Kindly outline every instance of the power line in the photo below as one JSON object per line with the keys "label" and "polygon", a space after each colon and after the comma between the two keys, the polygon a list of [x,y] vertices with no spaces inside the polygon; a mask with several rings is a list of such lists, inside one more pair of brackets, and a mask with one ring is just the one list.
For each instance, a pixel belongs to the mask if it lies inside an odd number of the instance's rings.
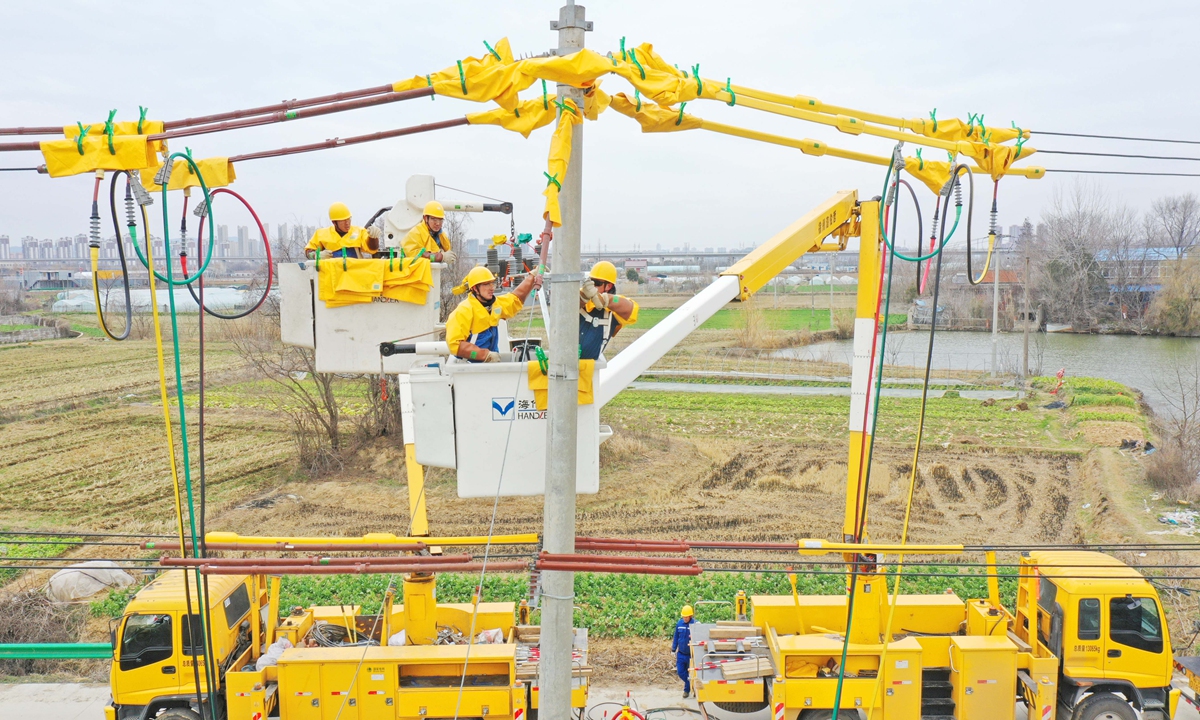
{"label": "power line", "polygon": [[1123,171],[1090,170],[1072,169],[1056,169],[1048,168],[1044,171],[1048,173],[1063,173],[1086,174],[1111,175],[1150,176],[1173,177],[1200,177],[1200,173],[1151,172]]}
{"label": "power line", "polygon": [[1176,161],[1200,161],[1200,157],[1180,156],[1165,156],[1134,154],[1075,151],[1059,151],[1038,149],[1038,154],[1057,155],[1068,155],[1102,157],[1110,157],[1134,159],[1146,159]]}
{"label": "power line", "polygon": [[1156,138],[1100,135],[1093,134],[1071,133],[1040,131],[1036,131],[1030,130],[1031,134],[1055,136],[1087,138],[1147,142],[1166,143],[1196,145],[1200,145],[1200,141]]}
{"label": "power line", "polygon": [[0,172],[9,171],[37,171],[39,167],[33,166],[35,167],[14,167],[0,168]]}

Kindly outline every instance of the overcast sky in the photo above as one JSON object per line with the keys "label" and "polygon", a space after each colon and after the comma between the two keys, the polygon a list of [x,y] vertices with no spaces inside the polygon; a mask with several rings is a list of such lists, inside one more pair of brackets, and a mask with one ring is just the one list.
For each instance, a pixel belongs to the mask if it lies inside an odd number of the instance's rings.
{"label": "overcast sky", "polygon": [[[936,107],[939,119],[983,111],[989,124],[1058,131],[1200,139],[1199,4],[1192,2],[806,2],[718,1],[667,2],[595,1],[586,8],[595,26],[586,43],[601,52],[648,41],[669,61],[684,67],[699,63],[703,76],[888,114],[918,118]],[[441,69],[507,35],[517,55],[541,52],[557,44],[548,22],[557,17],[559,0],[488,2],[237,2],[173,3],[29,2],[9,0],[1,4],[0,126],[100,123],[116,107],[119,119],[136,119],[138,105],[147,105],[153,119],[174,119],[371,86]],[[884,169],[704,132],[641,135],[634,122],[610,110],[585,128],[583,247],[734,246],[764,240],[838,189],[857,189],[866,197],[879,193]],[[518,231],[538,231],[550,127],[526,139],[494,126],[477,126],[238,165],[236,186],[268,222],[322,222],[331,201],[346,201],[359,221],[401,197],[409,174],[432,173],[439,183],[514,202]],[[199,157],[224,156],[458,117],[486,106],[440,97],[174,142]],[[50,237],[87,232],[91,177],[56,179],[30,173],[0,173],[0,235]],[[705,118],[887,155],[893,143],[713,102],[695,102],[687,109]],[[1001,224],[1037,221],[1058,188],[1069,188],[1076,176],[1051,175],[1039,181],[1010,177],[1000,184]],[[1156,196],[1200,191],[1200,178],[1097,177],[1112,199],[1143,211]],[[1079,140],[1035,135],[1029,144],[1039,148],[1200,156],[1200,147]],[[1054,168],[1200,171],[1197,163],[1036,156],[1032,163]],[[506,216],[474,216],[471,237],[508,231]],[[219,224],[250,224],[240,208],[217,206]],[[0,167],[40,163],[35,153],[3,153]],[[602,81],[610,94],[630,89],[615,76]],[[976,218],[978,236],[986,225],[986,211]],[[927,211],[933,194],[921,190]]]}

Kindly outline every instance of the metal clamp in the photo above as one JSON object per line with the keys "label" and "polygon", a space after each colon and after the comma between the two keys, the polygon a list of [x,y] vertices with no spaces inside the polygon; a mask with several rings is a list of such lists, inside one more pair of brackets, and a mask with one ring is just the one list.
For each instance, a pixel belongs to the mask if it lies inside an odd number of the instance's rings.
{"label": "metal clamp", "polygon": [[577,365],[568,365],[551,363],[548,367],[548,378],[553,379],[578,380],[579,374]]}
{"label": "metal clamp", "polygon": [[549,273],[549,281],[551,284],[560,283],[580,283],[586,278],[586,274],[582,272],[578,272],[574,273]]}

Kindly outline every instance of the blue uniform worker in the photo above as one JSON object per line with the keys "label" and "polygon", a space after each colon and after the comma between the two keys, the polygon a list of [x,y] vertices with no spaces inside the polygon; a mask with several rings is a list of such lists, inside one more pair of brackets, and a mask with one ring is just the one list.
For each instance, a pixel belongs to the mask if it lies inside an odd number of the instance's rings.
{"label": "blue uniform worker", "polygon": [[624,327],[637,322],[638,304],[631,299],[615,294],[617,275],[617,270],[611,262],[601,261],[594,265],[589,274],[589,281],[581,288],[579,334],[580,359],[598,359],[611,338]]}
{"label": "blue uniform worker", "polygon": [[676,664],[677,674],[684,683],[683,697],[687,698],[691,693],[689,670],[691,654],[690,638],[691,634],[691,627],[694,617],[693,607],[686,605],[681,610],[681,618],[677,623],[675,627],[672,644],[672,650],[676,655]]}

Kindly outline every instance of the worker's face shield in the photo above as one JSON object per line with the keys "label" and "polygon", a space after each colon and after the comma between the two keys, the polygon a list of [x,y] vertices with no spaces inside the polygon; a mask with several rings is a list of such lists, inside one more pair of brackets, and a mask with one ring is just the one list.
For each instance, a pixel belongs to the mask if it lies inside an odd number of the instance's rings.
{"label": "worker's face shield", "polygon": [[443,227],[444,219],[432,216],[426,215],[425,220],[430,230],[436,232],[440,231]]}

